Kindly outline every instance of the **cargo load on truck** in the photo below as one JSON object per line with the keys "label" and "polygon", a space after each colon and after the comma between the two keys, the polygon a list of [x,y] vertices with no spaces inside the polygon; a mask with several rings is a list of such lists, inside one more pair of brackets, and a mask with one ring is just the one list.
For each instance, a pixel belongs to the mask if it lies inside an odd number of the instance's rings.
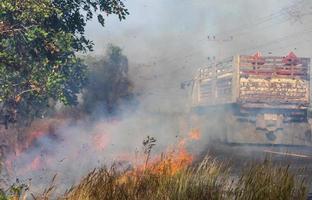
{"label": "cargo load on truck", "polygon": [[265,144],[288,145],[311,145],[311,127],[308,122],[307,113],[310,102],[310,58],[298,57],[292,52],[285,56],[262,56],[259,52],[254,55],[238,55],[224,60],[209,67],[200,68],[194,80],[194,85],[192,91],[192,102],[193,110],[198,114],[197,121],[201,121],[200,124],[206,124],[205,131],[214,130],[209,126],[209,113],[217,113],[214,117],[219,116],[223,126],[222,133],[212,134],[223,141],[229,143]]}

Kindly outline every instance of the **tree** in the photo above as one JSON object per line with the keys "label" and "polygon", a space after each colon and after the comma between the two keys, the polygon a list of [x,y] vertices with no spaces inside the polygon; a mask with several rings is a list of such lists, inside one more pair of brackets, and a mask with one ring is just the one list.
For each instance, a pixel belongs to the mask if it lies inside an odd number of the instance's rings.
{"label": "tree", "polygon": [[116,14],[120,20],[125,19],[125,16],[129,14],[121,0],[1,0],[0,5],[0,96],[1,111],[4,123],[12,122],[19,119],[24,119],[18,121],[30,121],[36,117],[41,116],[51,99],[55,101],[60,101],[66,105],[73,105],[77,104],[77,94],[81,91],[87,80],[86,74],[88,69],[76,55],[77,52],[86,52],[92,49],[93,43],[85,37],[85,26],[87,22],[93,18],[96,12],[99,23],[104,27],[104,15]]}
{"label": "tree", "polygon": [[83,94],[83,106],[87,112],[92,112],[96,110],[102,112],[113,113],[118,107],[121,103],[127,101],[131,100],[133,96],[132,89],[132,83],[128,75],[128,60],[126,56],[122,54],[122,49],[116,46],[110,45],[107,49],[106,56],[99,59],[93,58],[89,58],[85,60],[90,68],[89,74],[88,76],[89,82]]}

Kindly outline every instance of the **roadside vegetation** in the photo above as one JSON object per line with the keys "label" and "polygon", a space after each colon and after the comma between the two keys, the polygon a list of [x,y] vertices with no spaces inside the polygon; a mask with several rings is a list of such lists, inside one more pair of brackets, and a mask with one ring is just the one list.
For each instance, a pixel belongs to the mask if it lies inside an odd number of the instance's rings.
{"label": "roadside vegetation", "polygon": [[[109,168],[105,167],[93,170],[76,185],[71,188],[63,195],[56,198],[62,200],[115,200],[125,199],[134,200],[149,199],[154,200],[158,199],[167,200],[221,200],[225,199],[248,200],[306,200],[308,192],[307,180],[296,177],[294,172],[290,171],[289,167],[278,166],[267,160],[259,164],[251,164],[237,176],[231,175],[230,165],[221,163],[211,157],[207,157],[201,162],[195,165],[187,165],[181,160],[177,161],[172,156],[168,156],[159,161],[151,163],[146,166],[131,168],[124,170],[120,170],[117,164]],[[30,195],[26,185],[13,185],[6,195],[3,191],[1,199],[6,200],[12,199],[17,200],[26,198],[42,200],[55,199],[53,192],[57,186],[53,182],[50,187],[44,191],[41,195]]]}
{"label": "roadside vegetation", "polygon": [[252,165],[241,174],[239,178],[235,179],[231,177],[228,169],[220,163],[211,158],[205,158],[199,165],[182,168],[177,172],[173,174],[170,173],[170,166],[156,173],[153,168],[142,171],[123,172],[121,173],[112,168],[111,169],[103,168],[93,171],[76,186],[65,195],[64,199],[70,200],[97,199],[109,200],[118,199],[141,199],[188,200],[192,199],[195,200],[214,199],[218,200],[225,199],[250,200],[272,200],[281,199],[285,200],[300,199],[305,200],[307,197],[307,188],[303,180],[297,180],[294,175],[290,172],[288,167],[282,167],[274,166],[269,162],[265,162],[261,164]]}

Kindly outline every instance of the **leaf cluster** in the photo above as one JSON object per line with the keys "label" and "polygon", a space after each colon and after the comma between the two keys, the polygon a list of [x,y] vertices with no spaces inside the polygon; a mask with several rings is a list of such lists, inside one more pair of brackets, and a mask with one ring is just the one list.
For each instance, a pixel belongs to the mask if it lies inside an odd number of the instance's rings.
{"label": "leaf cluster", "polygon": [[93,45],[92,41],[88,40],[85,35],[85,28],[87,21],[91,20],[96,13],[101,25],[104,25],[104,14],[108,15],[113,14],[117,15],[121,21],[128,14],[128,11],[120,0],[13,0],[1,0],[0,5],[0,101],[2,107],[1,111],[3,115],[9,115],[14,118],[18,117],[31,120],[36,117],[42,116],[49,105],[49,101],[60,101],[66,105],[73,105],[77,104],[77,95],[82,89],[87,82],[87,67],[76,55],[77,52],[86,52],[92,49]]}

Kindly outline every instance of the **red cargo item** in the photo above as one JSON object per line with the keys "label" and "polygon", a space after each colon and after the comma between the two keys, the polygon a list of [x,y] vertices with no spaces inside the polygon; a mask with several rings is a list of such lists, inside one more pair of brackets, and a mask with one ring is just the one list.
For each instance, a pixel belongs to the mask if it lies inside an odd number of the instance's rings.
{"label": "red cargo item", "polygon": [[287,56],[283,58],[282,62],[286,65],[296,65],[300,62],[299,61],[296,55],[292,52],[290,52]]}
{"label": "red cargo item", "polygon": [[262,57],[260,52],[257,52],[253,57],[252,64],[255,65],[263,65],[265,63],[265,59]]}

